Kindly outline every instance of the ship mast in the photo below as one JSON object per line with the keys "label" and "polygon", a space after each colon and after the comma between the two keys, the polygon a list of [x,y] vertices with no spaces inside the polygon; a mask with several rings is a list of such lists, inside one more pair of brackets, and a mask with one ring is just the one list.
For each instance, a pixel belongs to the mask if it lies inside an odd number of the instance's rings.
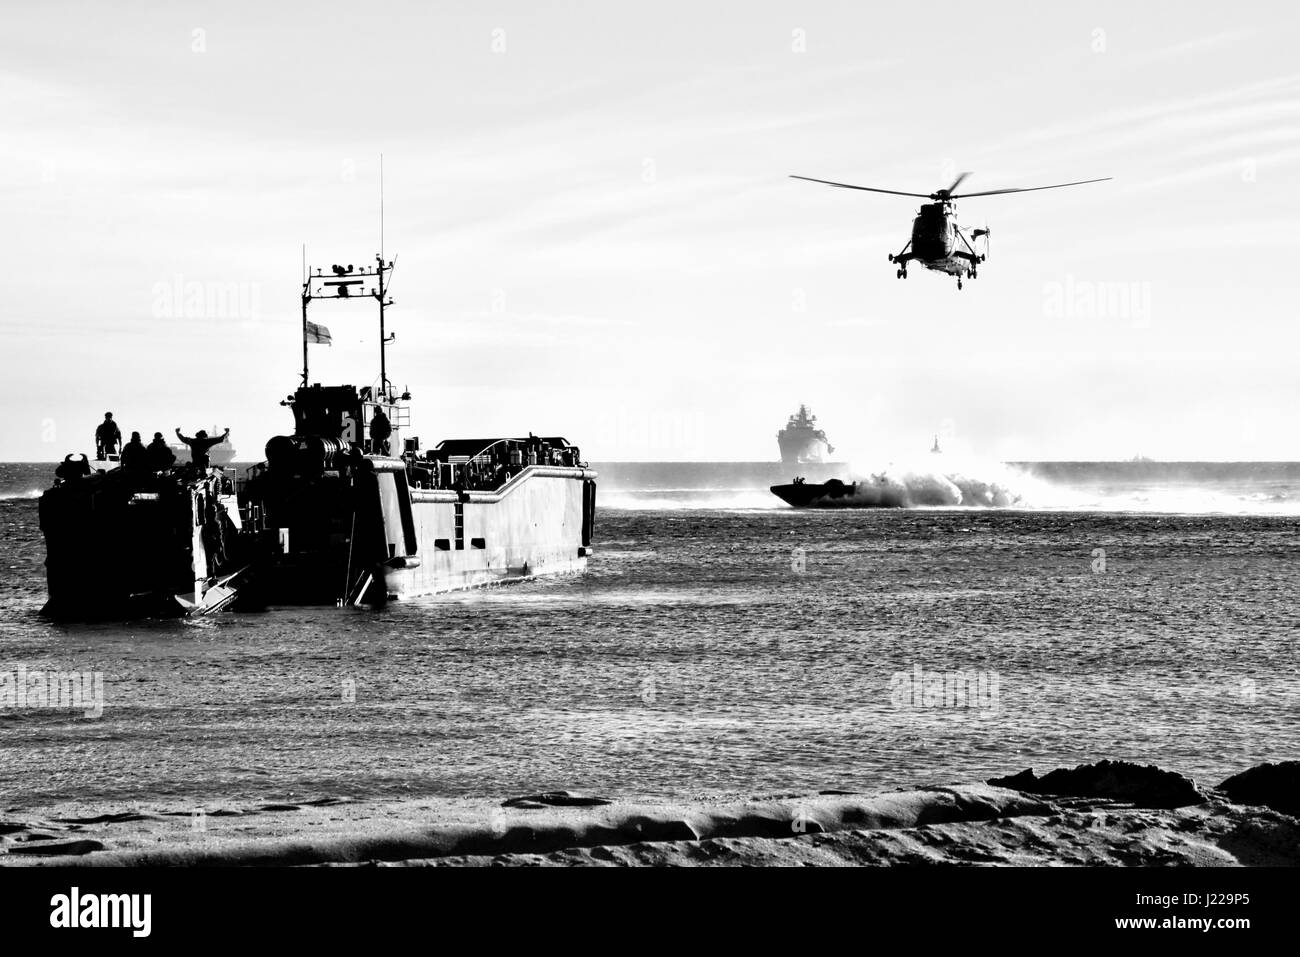
{"label": "ship mast", "polygon": [[379,157],[379,251],[377,258],[379,271],[377,297],[379,305],[380,339],[380,390],[385,399],[390,397],[390,391],[386,373],[386,346],[387,342],[385,330],[385,290],[383,261],[384,247],[384,203],[383,180],[383,153]]}
{"label": "ship mast", "polygon": [[386,267],[381,253],[376,255],[377,288],[374,294],[379,304],[380,356],[380,392],[386,399],[390,399],[392,393],[386,373],[386,345],[388,341],[385,331],[385,306],[392,303],[386,297],[385,277],[387,272],[392,270],[391,262]]}
{"label": "ship mast", "polygon": [[386,334],[385,319],[385,308],[394,304],[388,293],[388,278],[394,267],[394,261],[385,261],[380,253],[375,255],[376,265],[369,269],[335,264],[331,266],[331,273],[328,277],[320,268],[305,277],[302,292],[303,388],[309,385],[308,343],[312,341],[309,337],[308,306],[314,300],[353,300],[363,298],[352,293],[353,287],[361,287],[356,291],[364,296],[367,280],[374,280],[374,285],[368,295],[378,301],[380,341],[380,374],[379,393],[386,399],[391,398],[392,388],[386,374],[386,345],[396,337]]}
{"label": "ship mast", "polygon": [[[335,278],[329,280],[318,267],[313,275],[307,266],[305,244],[303,248],[304,279],[301,299],[302,309],[303,365],[302,385],[305,389],[309,384],[309,337],[308,306],[313,299],[353,299],[351,287],[360,286],[359,292],[365,293],[365,279],[374,278],[375,284],[370,294],[379,304],[379,357],[380,363],[379,394],[389,402],[394,394],[386,373],[386,345],[396,337],[386,334],[385,308],[394,304],[387,294],[388,276],[394,268],[394,262],[384,260],[383,157],[380,153],[379,211],[380,215],[379,243],[380,251],[375,257],[376,265],[373,269],[356,269],[352,266],[333,265],[330,270]],[[313,280],[321,280],[319,290],[313,289]]]}
{"label": "ship mast", "polygon": [[305,389],[308,385],[309,367],[308,344],[308,322],[307,318],[308,304],[310,300],[310,274],[306,261],[306,244],[303,243],[303,276],[302,309],[302,337],[303,359],[302,386]]}

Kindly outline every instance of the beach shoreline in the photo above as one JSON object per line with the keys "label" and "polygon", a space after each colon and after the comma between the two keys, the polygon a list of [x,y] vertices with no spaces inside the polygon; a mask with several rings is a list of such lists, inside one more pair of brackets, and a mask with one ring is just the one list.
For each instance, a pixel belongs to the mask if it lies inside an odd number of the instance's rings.
{"label": "beach shoreline", "polygon": [[213,804],[68,802],[37,808],[9,808],[0,814],[0,866],[331,866],[350,865],[525,866],[913,865],[1218,866],[1300,865],[1299,761],[1257,766],[1211,787],[1158,767],[1103,761],[1038,777],[1027,771],[1005,778],[892,792],[759,795],[744,801],[616,801],[564,791],[510,798],[367,800],[325,797],[284,804]]}

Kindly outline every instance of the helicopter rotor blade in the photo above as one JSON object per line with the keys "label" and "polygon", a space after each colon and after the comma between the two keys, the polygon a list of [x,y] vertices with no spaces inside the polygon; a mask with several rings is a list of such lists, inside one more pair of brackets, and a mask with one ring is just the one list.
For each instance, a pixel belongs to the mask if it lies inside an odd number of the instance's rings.
{"label": "helicopter rotor blade", "polygon": [[838,187],[896,195],[926,198],[930,198],[930,194],[897,191],[829,181],[791,174],[790,178],[808,181]]}
{"label": "helicopter rotor blade", "polygon": [[955,199],[1034,191],[1107,181],[1114,177],[1103,178],[1037,187],[1021,188],[1011,188],[956,195],[950,195],[948,199]]}
{"label": "helicopter rotor blade", "polygon": [[948,188],[939,192],[942,194],[951,197],[953,191],[957,189],[964,180],[971,175],[971,171],[965,171],[958,174],[956,178]]}

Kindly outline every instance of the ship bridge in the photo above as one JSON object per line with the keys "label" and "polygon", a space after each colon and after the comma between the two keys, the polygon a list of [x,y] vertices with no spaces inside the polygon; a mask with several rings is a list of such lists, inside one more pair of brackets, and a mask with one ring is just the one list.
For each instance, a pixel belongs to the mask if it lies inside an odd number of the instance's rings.
{"label": "ship bridge", "polygon": [[[394,398],[375,397],[370,387],[357,388],[353,385],[325,386],[318,383],[299,389],[282,403],[291,407],[295,418],[295,436],[328,439],[339,443],[342,448],[356,446],[365,454],[388,454],[392,452],[419,451],[418,439],[405,440],[404,433],[410,426],[409,406]],[[386,451],[374,439],[370,427],[380,411],[389,422],[390,430]]]}

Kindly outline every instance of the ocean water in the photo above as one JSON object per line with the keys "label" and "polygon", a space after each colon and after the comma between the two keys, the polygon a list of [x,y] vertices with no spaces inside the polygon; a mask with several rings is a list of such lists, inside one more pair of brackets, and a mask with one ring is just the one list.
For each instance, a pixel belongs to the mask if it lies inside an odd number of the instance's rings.
{"label": "ocean water", "polygon": [[1111,757],[1161,764],[1212,782],[1252,764],[1300,755],[1300,605],[1300,464],[1077,463],[1010,468],[995,480],[1019,485],[1017,506],[802,512],[786,508],[765,491],[789,470],[765,464],[612,464],[602,468],[595,555],[587,575],[530,582],[370,609],[285,608],[199,620],[63,625],[42,620],[43,558],[36,499],[53,466],[0,465],[0,670],[101,672],[105,705],[99,718],[51,708],[0,708],[0,789],[7,807],[62,801],[252,801],[344,794],[362,797],[507,796],[565,787],[615,796],[680,797],[903,787],[971,779]]}

